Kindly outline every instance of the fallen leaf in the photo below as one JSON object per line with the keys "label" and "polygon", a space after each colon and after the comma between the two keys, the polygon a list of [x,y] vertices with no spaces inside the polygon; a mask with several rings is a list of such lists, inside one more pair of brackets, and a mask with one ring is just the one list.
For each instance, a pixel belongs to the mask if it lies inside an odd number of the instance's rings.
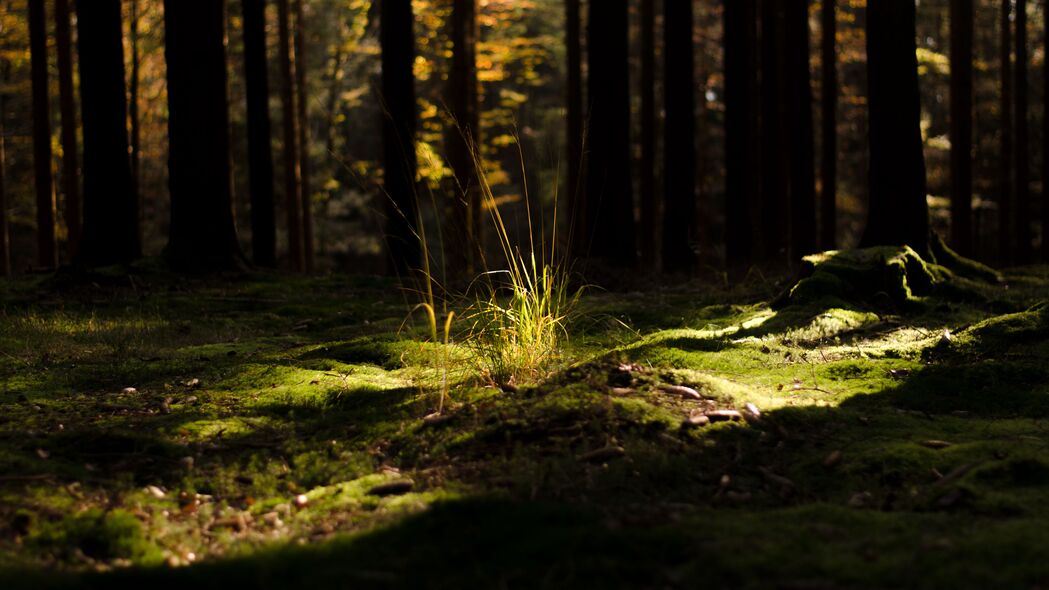
{"label": "fallen leaf", "polygon": [[735,421],[743,421],[743,416],[739,411],[733,410],[716,410],[705,413],[706,417],[712,422]]}
{"label": "fallen leaf", "polygon": [[673,385],[664,385],[660,388],[666,393],[674,395],[678,395],[687,399],[699,400],[703,399],[702,395],[696,390],[687,386]]}
{"label": "fallen leaf", "polygon": [[824,467],[829,469],[835,467],[840,464],[843,458],[843,453],[839,450],[835,450],[826,456],[822,463]]}
{"label": "fallen leaf", "polygon": [[589,462],[603,462],[612,459],[621,457],[625,455],[625,448],[618,446],[610,445],[605,447],[587,452],[582,454],[577,457],[578,461]]}
{"label": "fallen leaf", "polygon": [[921,445],[931,449],[938,450],[946,448],[952,446],[952,443],[946,441],[933,439],[920,442]]}

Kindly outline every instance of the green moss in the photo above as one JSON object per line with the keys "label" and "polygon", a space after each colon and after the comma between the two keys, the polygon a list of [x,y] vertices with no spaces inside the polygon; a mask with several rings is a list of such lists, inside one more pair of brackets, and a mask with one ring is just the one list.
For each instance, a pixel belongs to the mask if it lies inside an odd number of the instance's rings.
{"label": "green moss", "polygon": [[133,559],[142,563],[159,562],[160,553],[156,546],[146,539],[140,522],[130,513],[118,510],[109,512],[94,509],[75,515],[66,517],[56,523],[41,523],[36,531],[28,538],[31,544],[53,551],[61,552],[78,550],[88,558],[101,561],[110,561],[116,559]]}

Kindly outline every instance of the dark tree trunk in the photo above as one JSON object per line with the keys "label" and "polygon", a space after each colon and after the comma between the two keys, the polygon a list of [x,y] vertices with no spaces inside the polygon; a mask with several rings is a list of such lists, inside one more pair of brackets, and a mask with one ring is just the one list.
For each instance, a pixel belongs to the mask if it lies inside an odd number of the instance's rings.
{"label": "dark tree trunk", "polygon": [[[5,180],[6,164],[6,134],[7,96],[5,92],[0,92],[0,276],[7,276],[11,273],[9,234],[8,229],[8,209]],[[0,81],[6,87],[9,81],[10,63],[5,59],[0,58]]]}
{"label": "dark tree trunk", "polygon": [[1016,0],[1015,74],[1016,78],[1015,95],[1016,159],[1015,163],[1016,189],[1014,215],[1015,249],[1015,262],[1022,264],[1030,263],[1032,250],[1031,239],[1031,223],[1032,215],[1029,185],[1030,181],[1030,157],[1028,117],[1029,94],[1027,32],[1027,0]]}
{"label": "dark tree trunk", "polygon": [[242,0],[248,143],[253,263],[262,267],[271,268],[276,267],[276,231],[274,181],[274,166],[271,135],[272,131],[269,107],[269,86],[267,61],[265,0]]}
{"label": "dark tree trunk", "polygon": [[836,0],[822,0],[821,17],[822,30],[821,57],[822,71],[821,90],[822,124],[821,189],[821,249],[830,250],[837,248],[837,165],[838,83],[836,45],[837,20]]}
{"label": "dark tree trunk", "polygon": [[64,196],[64,207],[63,212],[67,230],[67,252],[70,259],[75,257],[80,242],[81,232],[81,203],[79,185],[80,176],[78,157],[77,130],[72,67],[72,48],[70,24],[70,13],[68,0],[55,0],[55,34],[60,98],[62,161],[62,184]]}
{"label": "dark tree trunk", "polygon": [[171,219],[170,240],[164,255],[175,268],[200,271],[238,269],[245,264],[237,241],[232,204],[229,117],[225,45],[225,2],[221,0],[203,0],[191,3],[181,0],[164,0],[164,11],[169,113]]}
{"label": "dark tree trunk", "polygon": [[280,87],[282,110],[282,125],[286,221],[289,245],[288,249],[290,269],[299,273],[305,269],[305,257],[303,237],[301,167],[301,160],[299,156],[299,133],[297,127],[297,110],[295,102],[295,89],[294,60],[292,47],[289,0],[277,0],[278,11]]}
{"label": "dark tree trunk", "polygon": [[670,272],[690,272],[695,266],[695,256],[691,248],[696,211],[695,93],[693,43],[693,9],[691,1],[666,0],[664,5],[665,55],[665,85],[664,89],[666,118],[665,127],[665,207],[663,229],[663,267]]}
{"label": "dark tree trunk", "polygon": [[590,256],[613,265],[632,266],[636,258],[636,250],[630,152],[630,106],[628,64],[628,13],[626,0],[603,0],[599,9],[592,7],[588,14],[588,60],[589,144],[587,170],[587,207]]}
{"label": "dark tree trunk", "polygon": [[870,117],[869,143],[870,147],[869,185],[870,197],[867,227],[861,245],[908,245],[924,255],[929,249],[929,218],[926,196],[925,166],[920,126],[920,102],[918,72],[916,56],[916,13],[914,0],[878,0],[867,5],[868,98]]}
{"label": "dark tree trunk", "polygon": [[297,123],[299,142],[301,209],[304,268],[307,272],[312,272],[314,265],[314,246],[312,204],[310,137],[307,78],[306,33],[305,14],[302,0],[294,0],[295,20],[295,64]]}
{"label": "dark tree trunk", "polygon": [[1042,181],[1041,224],[1041,254],[1042,262],[1049,263],[1049,27],[1047,27],[1043,41],[1043,110],[1042,133],[1043,140]]}
{"label": "dark tree trunk", "polygon": [[796,259],[815,252],[817,248],[814,127],[812,110],[813,104],[810,63],[809,0],[786,0],[785,7],[786,84],[788,93],[789,116],[786,125],[789,135],[789,142],[785,142],[789,156],[791,257]]}
{"label": "dark tree trunk", "polygon": [[1000,101],[1001,129],[999,163],[999,259],[1001,265],[1006,266],[1012,264],[1014,259],[1014,245],[1013,222],[1014,212],[1013,167],[1013,126],[1012,109],[1013,105],[1012,88],[1013,81],[1011,52],[1012,48],[1011,23],[1010,16],[1012,0],[1002,0],[1000,31],[1000,70],[1002,87]]}
{"label": "dark tree trunk", "polygon": [[[641,49],[640,72],[640,164],[639,177],[640,199],[639,240],[641,260],[645,268],[653,268],[656,261],[655,226],[658,207],[655,170],[657,145],[656,138],[655,81],[655,0],[642,0],[640,7],[640,41]],[[675,0],[668,0],[667,5],[675,3]]]}
{"label": "dark tree trunk", "polygon": [[973,100],[973,50],[974,16],[973,0],[950,0],[950,33],[951,95],[950,115],[951,169],[951,244],[953,249],[963,256],[973,256],[972,198]]}
{"label": "dark tree trunk", "polygon": [[785,144],[786,134],[786,78],[783,73],[786,65],[784,30],[784,4],[778,0],[762,0],[761,13],[761,230],[765,260],[781,262],[786,246],[786,226],[789,182],[788,173],[788,151]]}
{"label": "dark tree trunk", "polygon": [[727,262],[730,267],[741,267],[750,263],[754,252],[750,213],[757,191],[756,177],[757,155],[756,128],[757,110],[754,98],[756,93],[756,54],[755,50],[757,17],[756,0],[724,0],[724,34],[726,173],[725,241]]}
{"label": "dark tree trunk", "polygon": [[47,34],[45,4],[44,0],[28,0],[31,65],[31,80],[33,107],[33,152],[35,179],[37,234],[37,264],[43,268],[55,268],[58,262],[55,225],[56,209],[52,175],[51,128],[47,63]]}
{"label": "dark tree trunk", "polygon": [[476,58],[476,46],[479,34],[477,0],[454,0],[451,21],[452,61],[448,84],[449,105],[454,124],[445,131],[450,164],[455,176],[455,185],[453,189],[451,213],[453,217],[449,226],[453,228],[446,240],[448,269],[453,275],[471,275],[477,270],[479,241],[481,228],[481,194],[473,152],[480,149],[479,132],[479,97]]}
{"label": "dark tree trunk", "polygon": [[141,208],[142,204],[141,181],[141,122],[139,104],[140,73],[139,26],[139,0],[131,0],[130,6],[129,47],[131,52],[130,61],[129,100],[130,148],[130,162],[132,191],[136,198],[137,232],[137,241],[141,246]]}
{"label": "dark tree trunk", "polygon": [[570,212],[569,219],[570,227],[569,244],[573,256],[578,257],[584,256],[587,250],[586,235],[585,189],[581,180],[584,176],[583,164],[584,132],[583,115],[582,52],[580,0],[565,0],[566,18],[566,155],[567,159],[566,190]]}
{"label": "dark tree trunk", "polygon": [[415,52],[411,0],[382,0],[381,5],[381,22],[380,39],[382,50],[382,94],[380,98],[384,109],[382,125],[384,169],[384,185],[387,221],[386,229],[391,273],[402,276],[419,269],[422,263],[421,242],[417,230],[417,197],[415,181],[417,168],[415,141],[417,115],[413,68]]}
{"label": "dark tree trunk", "polygon": [[92,0],[80,2],[77,7],[81,99],[83,113],[84,159],[84,232],[77,260],[80,265],[97,266],[128,263],[140,255],[137,200],[133,190],[128,152],[127,105],[125,81],[121,0]]}

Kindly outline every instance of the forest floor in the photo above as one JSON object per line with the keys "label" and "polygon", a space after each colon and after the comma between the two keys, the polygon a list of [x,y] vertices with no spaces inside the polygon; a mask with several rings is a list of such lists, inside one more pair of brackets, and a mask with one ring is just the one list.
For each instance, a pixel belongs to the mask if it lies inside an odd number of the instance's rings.
{"label": "forest floor", "polygon": [[[768,303],[790,283],[752,278],[734,286],[700,283],[629,293],[590,292],[583,300],[562,363],[536,385],[485,388],[462,350],[430,343],[406,321],[413,301],[384,279],[268,275],[190,280],[154,272],[35,276],[0,283],[0,588],[133,587],[384,587],[1049,588],[1049,267],[1009,270],[1002,285],[967,284],[969,297],[930,295],[906,305],[826,299],[772,309]],[[438,384],[447,372],[451,381],[445,418],[423,420],[438,407]]]}

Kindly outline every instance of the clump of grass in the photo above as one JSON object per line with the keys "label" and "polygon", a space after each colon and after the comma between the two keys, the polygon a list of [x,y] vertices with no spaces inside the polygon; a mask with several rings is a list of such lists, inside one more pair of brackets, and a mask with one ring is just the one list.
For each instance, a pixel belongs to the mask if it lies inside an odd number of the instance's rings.
{"label": "clump of grass", "polygon": [[[568,338],[567,325],[583,289],[572,289],[569,265],[557,255],[557,201],[555,192],[552,237],[548,247],[544,230],[537,246],[530,197],[526,179],[523,190],[529,237],[526,250],[513,243],[490,186],[478,151],[474,148],[473,155],[480,186],[482,206],[487,210],[502,253],[501,268],[486,270],[482,275],[482,291],[476,298],[467,317],[470,322],[469,333],[466,342],[483,377],[498,384],[510,385],[534,381],[543,377],[560,358]],[[519,153],[524,180],[524,155]]]}

